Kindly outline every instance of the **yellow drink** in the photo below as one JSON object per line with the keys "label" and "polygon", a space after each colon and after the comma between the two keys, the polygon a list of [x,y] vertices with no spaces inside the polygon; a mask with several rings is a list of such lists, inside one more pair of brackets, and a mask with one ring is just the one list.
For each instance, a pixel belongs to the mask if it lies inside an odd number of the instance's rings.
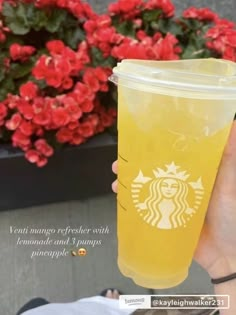
{"label": "yellow drink", "polygon": [[[232,71],[229,65],[233,63],[213,60],[193,61],[195,76],[190,90],[174,86],[171,91],[166,81],[167,87],[152,84],[151,88],[147,82],[137,81],[138,75],[146,76],[144,69],[145,62],[140,62],[142,69],[138,69],[133,81],[124,75],[139,67],[139,61],[125,61],[124,65],[120,64],[121,74],[118,83],[118,137],[119,166],[118,179],[118,264],[121,271],[124,275],[130,277],[138,284],[145,287],[160,288],[168,288],[179,284],[186,278],[199,237],[219,165],[230,130],[235,112],[236,86],[234,82],[227,86],[231,92],[234,87],[234,100],[218,89],[217,96],[206,91],[201,94],[200,87],[193,89],[201,81],[198,74],[209,81],[209,72],[215,80],[214,69],[229,78]],[[167,79],[169,74],[163,73],[163,69],[174,70],[171,78],[178,78],[178,82],[184,83],[186,79],[186,72],[189,67],[190,61],[181,62],[149,62],[146,73],[155,72],[158,67],[162,70],[161,79]],[[187,85],[191,80],[191,71],[187,76]],[[224,67],[219,70],[223,62]],[[213,87],[211,83],[209,90]]]}

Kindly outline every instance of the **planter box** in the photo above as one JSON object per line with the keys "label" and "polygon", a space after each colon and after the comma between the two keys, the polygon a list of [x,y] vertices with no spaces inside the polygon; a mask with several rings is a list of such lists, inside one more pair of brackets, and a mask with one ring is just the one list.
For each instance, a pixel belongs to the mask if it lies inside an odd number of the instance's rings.
{"label": "planter box", "polygon": [[117,144],[115,138],[108,134],[103,134],[97,136],[80,146],[76,147],[69,147],[55,154],[44,168],[38,168],[25,160],[22,152],[8,146],[0,146],[0,172],[1,176],[0,187],[0,210],[7,210],[70,200],[80,200],[106,193],[111,192],[111,184],[115,177],[111,171],[111,165],[117,156]]}

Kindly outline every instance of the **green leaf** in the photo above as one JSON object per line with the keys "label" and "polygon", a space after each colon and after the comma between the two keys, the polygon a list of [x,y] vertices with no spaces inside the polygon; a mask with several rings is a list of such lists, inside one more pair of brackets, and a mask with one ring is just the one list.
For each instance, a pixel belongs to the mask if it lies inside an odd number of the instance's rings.
{"label": "green leaf", "polygon": [[63,28],[62,31],[59,33],[62,33],[58,36],[65,42],[65,44],[69,46],[73,49],[77,49],[79,43],[85,39],[85,35],[83,31],[78,27],[74,29],[70,29],[63,31]]}
{"label": "green leaf", "polygon": [[206,23],[195,19],[191,19],[179,18],[179,23],[182,27],[183,31],[187,32],[191,32],[191,31],[195,32],[199,30],[203,30],[205,27],[206,31],[209,27],[209,23],[207,26]]}
{"label": "green leaf", "polygon": [[196,53],[196,49],[194,45],[189,44],[186,48],[183,49],[183,52],[181,56],[181,59],[194,59],[198,57],[195,53]]}
{"label": "green leaf", "polygon": [[155,21],[159,18],[162,13],[163,12],[159,9],[154,9],[152,10],[145,10],[142,15],[142,18],[144,22],[150,22]]}
{"label": "green leaf", "polygon": [[32,69],[34,65],[34,62],[30,61],[28,63],[18,64],[20,63],[15,63],[11,64],[10,75],[13,79],[18,79],[30,74]]}
{"label": "green leaf", "polygon": [[8,79],[3,80],[1,84],[0,85],[0,101],[4,100],[6,97],[8,93],[14,92],[15,88],[15,85],[13,79],[10,77],[6,78]]}
{"label": "green leaf", "polygon": [[10,18],[14,19],[15,17],[15,10],[13,6],[7,2],[4,2],[3,5],[2,13],[4,17],[9,18]]}
{"label": "green leaf", "polygon": [[116,60],[111,56],[104,58],[102,52],[98,48],[94,47],[92,47],[91,50],[92,60],[92,64],[94,67],[101,66],[107,67],[111,67],[115,66],[116,62]]}
{"label": "green leaf", "polygon": [[132,21],[128,20],[126,21],[125,21],[121,23],[119,23],[116,27],[117,31],[123,35],[128,36],[134,38],[135,38],[135,29]]}
{"label": "green leaf", "polygon": [[164,34],[170,33],[176,36],[179,35],[181,35],[183,32],[182,27],[174,21],[169,19],[160,19],[158,22],[158,29]]}
{"label": "green leaf", "polygon": [[14,34],[23,35],[27,34],[30,30],[30,28],[29,27],[24,25],[24,24],[21,23],[23,22],[16,19],[14,22],[10,22],[8,25],[8,26]]}
{"label": "green leaf", "polygon": [[19,35],[23,35],[27,34],[30,30],[30,28],[29,24],[27,20],[25,5],[21,3],[18,6],[14,7],[7,3],[4,3],[3,10],[3,16],[5,17],[6,25],[11,29],[13,33]]}
{"label": "green leaf", "polygon": [[42,10],[38,10],[35,6],[35,4],[31,3],[29,3],[29,5],[28,3],[26,7],[25,5],[25,14],[27,19],[29,23],[32,23],[33,22],[35,18],[35,13]]}
{"label": "green leaf", "polygon": [[39,31],[47,25],[47,20],[48,22],[46,14],[42,11],[37,11],[35,14],[35,19],[33,25],[32,23],[32,27],[35,31]]}
{"label": "green leaf", "polygon": [[128,36],[134,38],[135,38],[135,34],[136,32],[135,30],[136,28],[131,20],[121,21],[119,17],[118,16],[114,16],[113,18],[112,16],[112,23],[115,28],[116,28],[117,32],[123,35]]}
{"label": "green leaf", "polygon": [[26,24],[28,24],[27,16],[27,12],[26,7],[24,4],[20,3],[19,4],[16,8],[16,16],[20,19]]}
{"label": "green leaf", "polygon": [[60,27],[63,22],[66,21],[67,13],[66,11],[59,9],[54,9],[51,13],[51,14],[48,19],[47,23],[45,26],[46,30],[47,30],[52,33],[55,33]]}
{"label": "green leaf", "polygon": [[27,12],[27,15],[29,23],[34,30],[37,31],[38,31],[45,27],[48,21],[48,19],[46,13],[41,9],[36,9],[34,5],[33,4],[33,9],[29,8]]}

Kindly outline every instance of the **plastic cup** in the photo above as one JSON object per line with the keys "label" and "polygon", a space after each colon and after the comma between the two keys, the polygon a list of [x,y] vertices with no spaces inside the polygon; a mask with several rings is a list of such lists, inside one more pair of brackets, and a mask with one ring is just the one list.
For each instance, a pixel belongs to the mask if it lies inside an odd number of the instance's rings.
{"label": "plastic cup", "polygon": [[140,286],[152,288],[169,288],[179,284],[185,280],[198,242],[219,165],[235,114],[236,108],[236,66],[233,62],[213,59],[180,61],[154,61],[124,60],[115,67],[111,78],[118,86],[118,232],[118,265],[121,272]]}

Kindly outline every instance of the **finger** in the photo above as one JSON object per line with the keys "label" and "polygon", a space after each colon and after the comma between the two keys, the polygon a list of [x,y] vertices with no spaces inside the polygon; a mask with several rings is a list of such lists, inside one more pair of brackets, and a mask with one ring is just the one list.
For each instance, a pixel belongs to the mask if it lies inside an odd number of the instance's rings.
{"label": "finger", "polygon": [[109,289],[109,291],[108,289],[105,297],[109,298],[113,298],[113,295],[112,290]]}
{"label": "finger", "polygon": [[116,160],[114,163],[113,161],[112,167],[112,171],[116,174],[117,174],[118,168],[118,163]]}
{"label": "finger", "polygon": [[228,142],[225,149],[224,156],[222,157],[229,158],[230,162],[231,161],[233,157],[236,162],[236,121],[234,121],[231,129],[229,137]]}
{"label": "finger", "polygon": [[117,289],[114,289],[113,294],[113,299],[119,299],[119,293]]}
{"label": "finger", "polygon": [[[236,122],[234,122],[231,130],[227,145],[226,145],[219,170],[219,172],[217,176],[216,185],[217,189],[220,189],[222,193],[228,194],[232,194],[236,193]],[[224,192],[221,190],[224,189]]]}
{"label": "finger", "polygon": [[112,183],[112,188],[113,192],[117,193],[118,180],[117,182],[117,180]]}

